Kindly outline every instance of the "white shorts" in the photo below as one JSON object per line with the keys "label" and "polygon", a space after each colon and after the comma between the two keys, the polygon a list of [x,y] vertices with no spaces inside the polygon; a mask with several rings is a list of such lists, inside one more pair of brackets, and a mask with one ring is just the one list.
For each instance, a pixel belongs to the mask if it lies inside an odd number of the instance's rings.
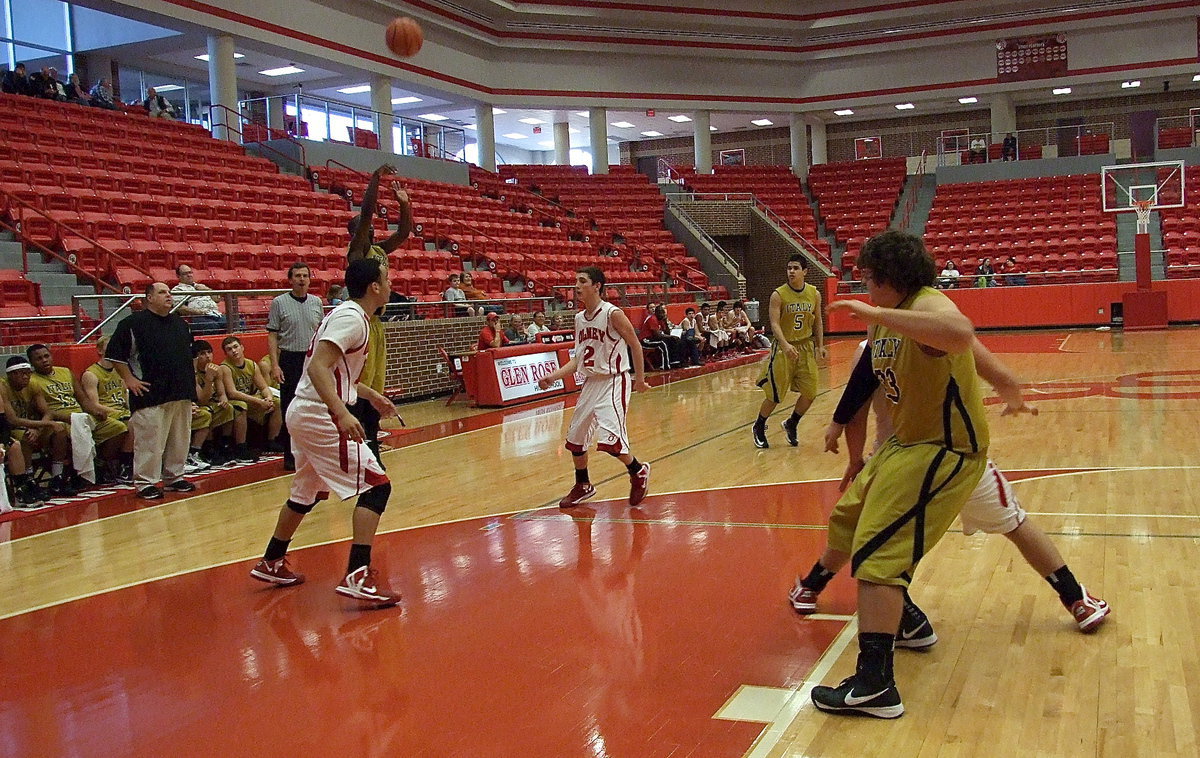
{"label": "white shorts", "polygon": [[1026,515],[1008,481],[990,459],[978,485],[961,511],[961,520],[964,533],[970,535],[980,531],[990,534],[1007,534],[1021,525],[1025,519]]}
{"label": "white shorts", "polygon": [[347,499],[389,481],[382,467],[366,444],[348,439],[339,433],[326,406],[322,403],[297,397],[290,403],[287,413],[287,423],[296,465],[296,472],[288,499],[303,506],[328,498],[332,494],[343,500]]}
{"label": "white shorts", "polygon": [[616,455],[628,454],[630,450],[626,425],[626,416],[632,389],[632,381],[627,371],[613,376],[589,376],[585,381],[566,436],[566,448],[574,452],[585,452],[595,437],[598,450]]}

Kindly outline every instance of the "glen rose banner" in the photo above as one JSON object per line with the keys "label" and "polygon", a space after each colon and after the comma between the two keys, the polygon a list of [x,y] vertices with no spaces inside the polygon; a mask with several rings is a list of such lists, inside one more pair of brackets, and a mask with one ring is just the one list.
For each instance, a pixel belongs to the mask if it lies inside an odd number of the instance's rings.
{"label": "glen rose banner", "polygon": [[999,82],[1011,82],[1060,77],[1068,74],[1067,42],[1064,34],[1003,39],[996,42],[997,56],[997,77]]}
{"label": "glen rose banner", "polygon": [[[506,401],[529,396],[543,392],[537,385],[537,381],[561,367],[556,351],[549,351],[542,353],[524,354],[497,359],[494,364],[502,400]],[[564,389],[564,383],[560,380],[551,386],[550,391]]]}

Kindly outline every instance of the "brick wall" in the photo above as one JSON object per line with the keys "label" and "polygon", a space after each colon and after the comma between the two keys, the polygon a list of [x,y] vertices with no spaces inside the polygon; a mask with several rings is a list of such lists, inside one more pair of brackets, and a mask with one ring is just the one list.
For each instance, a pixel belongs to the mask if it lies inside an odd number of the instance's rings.
{"label": "brick wall", "polygon": [[[767,308],[772,291],[786,282],[787,259],[799,250],[790,239],[778,233],[773,226],[756,214],[751,214],[749,235],[743,273],[747,281],[747,299],[760,301],[760,318],[765,325],[770,322]],[[824,292],[826,278],[817,267],[809,265],[806,282],[817,287],[819,292]]]}
{"label": "brick wall", "polygon": [[689,202],[678,202],[672,203],[694,220],[709,234],[715,237],[731,235],[747,235],[750,231],[751,205],[747,202],[728,202],[706,201],[697,203]]}
{"label": "brick wall", "polygon": [[392,322],[384,323],[388,357],[385,382],[390,394],[406,399],[449,393],[453,387],[453,383],[437,348],[441,347],[450,353],[462,353],[474,347],[484,323],[483,317],[456,318]]}

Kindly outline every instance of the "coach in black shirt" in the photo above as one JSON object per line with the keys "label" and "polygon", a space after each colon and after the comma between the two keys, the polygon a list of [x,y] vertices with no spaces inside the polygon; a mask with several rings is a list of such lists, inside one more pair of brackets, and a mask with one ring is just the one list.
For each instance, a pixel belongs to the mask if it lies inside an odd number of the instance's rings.
{"label": "coach in black shirt", "polygon": [[190,351],[192,340],[190,329],[182,317],[171,312],[174,297],[165,283],[155,282],[147,287],[144,310],[131,314],[120,323],[109,344],[104,357],[113,362],[130,393],[131,420],[129,425],[134,434],[134,474],[139,498],[160,499],[165,494],[157,482],[162,482],[166,490],[177,492],[192,492],[196,487],[182,478],[190,441],[191,407],[196,399],[194,369]]}

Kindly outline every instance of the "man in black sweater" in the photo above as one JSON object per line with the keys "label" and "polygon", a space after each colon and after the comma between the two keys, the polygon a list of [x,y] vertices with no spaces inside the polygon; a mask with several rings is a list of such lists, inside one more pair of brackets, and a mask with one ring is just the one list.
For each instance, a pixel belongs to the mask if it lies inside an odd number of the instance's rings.
{"label": "man in black sweater", "polygon": [[148,285],[145,295],[146,309],[131,314],[120,323],[108,346],[105,358],[112,361],[130,393],[131,418],[129,425],[135,436],[134,451],[134,474],[139,497],[149,500],[162,498],[165,490],[176,492],[193,492],[196,486],[183,479],[190,438],[191,407],[196,398],[194,371],[191,355],[192,336],[186,321],[170,311],[174,301],[170,289],[162,281]]}

